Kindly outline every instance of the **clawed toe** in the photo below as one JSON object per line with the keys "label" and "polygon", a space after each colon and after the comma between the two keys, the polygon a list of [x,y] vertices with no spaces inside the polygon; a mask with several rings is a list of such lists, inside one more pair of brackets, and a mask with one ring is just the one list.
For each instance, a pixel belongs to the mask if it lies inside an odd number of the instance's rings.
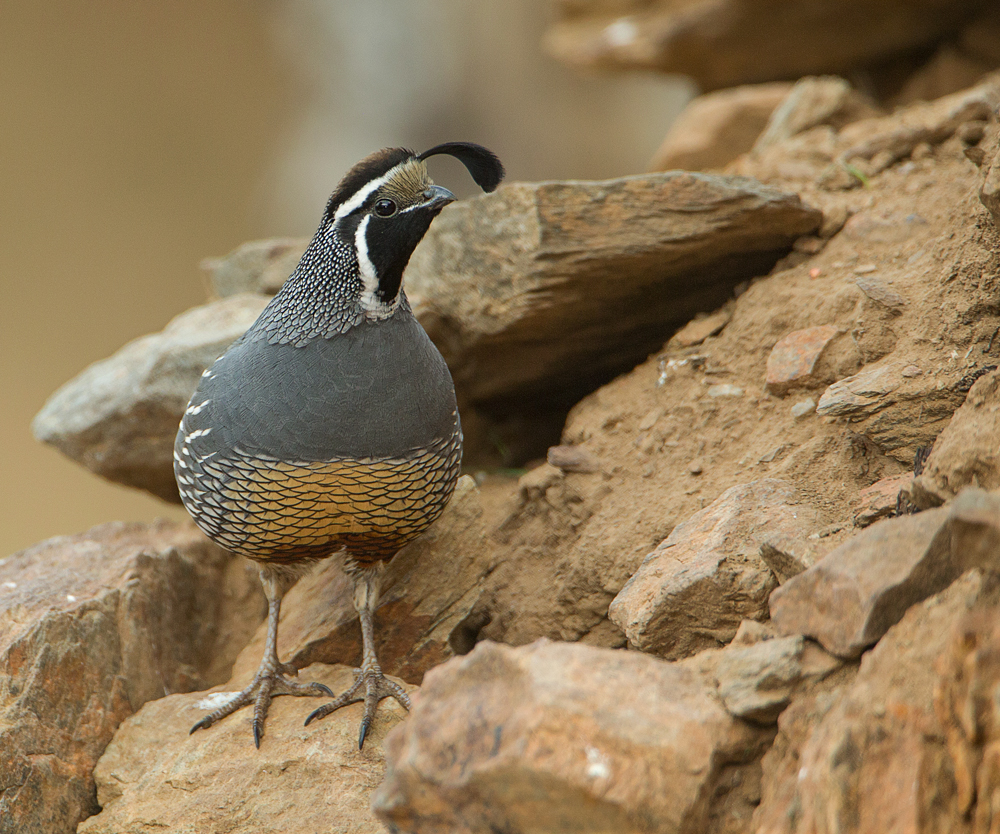
{"label": "clawed toe", "polygon": [[333,701],[313,711],[305,720],[305,726],[347,705],[363,701],[365,706],[359,732],[359,749],[363,749],[363,745],[374,718],[378,703],[386,697],[392,697],[406,709],[410,710],[410,699],[401,685],[387,679],[379,670],[355,670],[356,678],[352,686]]}
{"label": "clawed toe", "polygon": [[190,730],[191,734],[200,729],[205,729],[250,703],[254,703],[254,713],[252,727],[255,746],[259,749],[270,704],[273,697],[281,695],[308,696],[317,697],[322,695],[333,696],[333,692],[324,684],[317,682],[302,682],[285,677],[289,668],[295,671],[289,664],[281,664],[280,671],[258,672],[251,684],[239,693],[223,706],[196,722]]}

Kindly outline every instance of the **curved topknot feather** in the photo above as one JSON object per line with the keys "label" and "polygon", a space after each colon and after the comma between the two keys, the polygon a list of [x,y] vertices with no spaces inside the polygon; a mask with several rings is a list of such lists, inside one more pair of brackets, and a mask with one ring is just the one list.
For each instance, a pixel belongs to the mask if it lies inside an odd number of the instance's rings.
{"label": "curved topknot feather", "polygon": [[499,159],[493,152],[478,144],[465,142],[447,142],[435,146],[416,157],[422,161],[431,156],[444,154],[452,156],[461,161],[477,184],[486,192],[493,192],[505,176],[505,172],[503,166]]}

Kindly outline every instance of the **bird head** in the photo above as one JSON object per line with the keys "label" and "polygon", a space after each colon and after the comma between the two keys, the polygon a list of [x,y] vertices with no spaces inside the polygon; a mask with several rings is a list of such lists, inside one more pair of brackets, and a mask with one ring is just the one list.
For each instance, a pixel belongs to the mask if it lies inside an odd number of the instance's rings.
{"label": "bird head", "polygon": [[486,191],[494,191],[505,173],[499,160],[490,150],[476,144],[455,142],[438,145],[419,155],[402,148],[383,149],[369,156],[351,168],[328,201],[323,225],[354,252],[362,286],[360,301],[367,317],[378,319],[392,314],[398,304],[404,269],[412,253],[439,212],[456,198],[451,192],[431,181],[424,162],[428,157],[439,154],[452,155],[462,162],[478,185]]}

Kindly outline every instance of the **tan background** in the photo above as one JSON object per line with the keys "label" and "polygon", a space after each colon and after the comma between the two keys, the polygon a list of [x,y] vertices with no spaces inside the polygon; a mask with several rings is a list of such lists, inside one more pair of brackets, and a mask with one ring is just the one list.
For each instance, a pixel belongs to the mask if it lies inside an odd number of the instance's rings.
{"label": "tan background", "polygon": [[[48,395],[82,369],[206,297],[198,262],[255,237],[311,233],[325,198],[347,166],[370,151],[391,143],[421,147],[450,139],[475,139],[496,149],[514,179],[599,178],[641,171],[691,90],[679,82],[649,77],[590,78],[574,74],[540,55],[539,45],[547,4],[530,0],[504,2],[352,0],[348,2],[213,0],[178,0],[167,4],[112,0],[90,2],[13,0],[0,8],[0,336],[3,407],[0,411],[0,557],[52,535],[76,532],[106,520],[181,516],[182,510],[95,477],[30,437],[29,422]],[[472,192],[460,169],[442,159],[434,174],[464,194]]]}

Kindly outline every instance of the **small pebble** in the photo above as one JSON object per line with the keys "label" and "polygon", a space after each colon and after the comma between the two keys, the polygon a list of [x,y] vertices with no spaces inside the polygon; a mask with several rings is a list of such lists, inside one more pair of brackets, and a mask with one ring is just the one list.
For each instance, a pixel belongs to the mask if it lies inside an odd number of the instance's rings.
{"label": "small pebble", "polygon": [[911,378],[919,376],[923,373],[922,369],[916,365],[910,364],[903,368],[902,372],[902,376],[906,378]]}
{"label": "small pebble", "polygon": [[726,383],[713,385],[709,387],[707,392],[710,397],[741,397],[745,394],[743,389],[731,384]]}
{"label": "small pebble", "polygon": [[817,267],[809,269],[809,276],[814,279],[820,277],[822,273],[821,269]]}
{"label": "small pebble", "polygon": [[698,475],[702,474],[703,470],[703,462],[699,459],[695,459],[689,464],[688,468],[688,472],[693,475]]}
{"label": "small pebble", "polygon": [[816,408],[816,403],[814,399],[810,398],[794,404],[791,408],[791,413],[794,418],[799,419],[808,415],[814,412]]}
{"label": "small pebble", "polygon": [[858,275],[862,275],[871,273],[876,271],[877,267],[873,264],[866,264],[854,268],[854,273]]}

